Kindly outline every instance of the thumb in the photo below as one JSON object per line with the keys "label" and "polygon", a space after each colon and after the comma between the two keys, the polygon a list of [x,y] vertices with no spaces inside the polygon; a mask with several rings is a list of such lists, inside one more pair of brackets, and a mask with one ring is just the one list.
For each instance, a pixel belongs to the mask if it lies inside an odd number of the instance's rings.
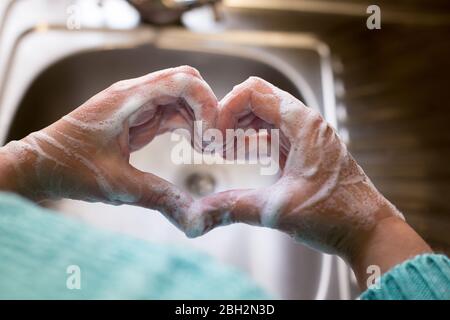
{"label": "thumb", "polygon": [[176,186],[169,182],[153,174],[141,171],[129,165],[129,173],[132,178],[128,180],[134,184],[138,194],[135,202],[130,204],[159,211],[172,223],[178,228],[183,231],[186,229],[187,219],[186,213],[191,206],[193,200],[190,195],[182,191]]}
{"label": "thumb", "polygon": [[260,215],[262,207],[261,196],[264,192],[262,190],[248,189],[242,189],[240,190],[232,190],[214,194],[200,199],[194,202],[189,211],[190,223],[185,231],[189,237],[196,237],[208,232],[216,227],[228,225],[234,223],[241,222],[253,225],[261,225]]}
{"label": "thumb", "polygon": [[282,178],[273,185],[268,187],[257,189],[250,189],[232,190],[219,193],[208,196],[194,202],[189,211],[191,217],[195,217],[197,221],[201,221],[196,225],[204,227],[197,233],[193,232],[190,236],[194,237],[205,233],[219,226],[240,222],[252,225],[273,228],[281,228],[280,222],[281,215],[289,205],[293,193],[289,191],[289,182]]}

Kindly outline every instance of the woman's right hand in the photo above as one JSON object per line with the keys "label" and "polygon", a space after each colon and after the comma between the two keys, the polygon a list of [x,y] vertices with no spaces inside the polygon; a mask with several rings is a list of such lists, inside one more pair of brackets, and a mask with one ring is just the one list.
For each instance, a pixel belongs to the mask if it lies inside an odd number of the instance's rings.
{"label": "woman's right hand", "polygon": [[[262,189],[250,190],[232,190],[209,196],[200,200],[195,206],[196,210],[202,210],[205,220],[203,233],[218,225],[239,222],[279,229],[291,235],[299,241],[319,250],[340,255],[348,260],[352,260],[362,250],[361,246],[376,227],[389,221],[399,225],[405,225],[402,214],[377,190],[366,175],[347,150],[345,145],[333,129],[318,112],[308,107],[291,95],[263,80],[252,76],[243,83],[235,87],[220,103],[221,108],[217,125],[220,130],[254,127],[256,123],[265,128],[272,127],[280,130],[281,157],[283,161],[282,176],[274,185]],[[245,117],[246,121],[239,121]]]}

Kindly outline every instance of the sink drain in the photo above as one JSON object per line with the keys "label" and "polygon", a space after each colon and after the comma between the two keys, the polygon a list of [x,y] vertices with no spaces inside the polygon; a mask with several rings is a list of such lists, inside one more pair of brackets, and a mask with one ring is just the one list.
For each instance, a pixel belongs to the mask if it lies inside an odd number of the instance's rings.
{"label": "sink drain", "polygon": [[200,173],[196,172],[188,175],[185,180],[185,186],[188,191],[195,196],[199,196],[200,197],[205,196],[211,194],[215,191],[216,183],[215,179],[211,174],[207,173]]}

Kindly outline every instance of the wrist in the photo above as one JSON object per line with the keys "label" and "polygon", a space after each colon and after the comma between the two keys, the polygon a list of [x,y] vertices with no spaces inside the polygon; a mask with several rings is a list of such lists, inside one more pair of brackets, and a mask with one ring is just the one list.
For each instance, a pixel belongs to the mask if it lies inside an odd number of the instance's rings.
{"label": "wrist", "polygon": [[386,272],[396,265],[401,263],[417,255],[433,251],[423,239],[402,219],[394,212],[395,208],[389,202],[385,206],[381,207],[376,214],[380,217],[372,228],[361,232],[354,238],[351,248],[344,257],[348,262],[354,271],[360,287],[364,290],[367,286],[367,278],[373,274],[369,272],[369,267],[374,266],[380,271],[380,275]]}

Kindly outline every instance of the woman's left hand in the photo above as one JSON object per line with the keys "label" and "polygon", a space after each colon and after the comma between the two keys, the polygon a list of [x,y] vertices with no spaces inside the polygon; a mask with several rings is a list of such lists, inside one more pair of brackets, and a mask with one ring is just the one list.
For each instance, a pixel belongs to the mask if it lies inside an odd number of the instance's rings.
{"label": "woman's left hand", "polygon": [[214,124],[217,114],[217,98],[195,68],[184,66],[155,72],[139,78],[118,82],[93,97],[72,112],[53,124],[18,141],[13,141],[0,149],[0,169],[4,177],[0,183],[0,188],[19,193],[35,200],[61,197],[97,202],[97,201],[115,204],[132,204],[161,211],[170,220],[183,230],[189,227],[189,220],[185,213],[192,203],[192,198],[168,182],[150,173],[141,172],[129,164],[130,152],[138,149],[149,143],[154,136],[180,127],[192,130],[192,123],[197,119],[201,119],[205,127]]}

